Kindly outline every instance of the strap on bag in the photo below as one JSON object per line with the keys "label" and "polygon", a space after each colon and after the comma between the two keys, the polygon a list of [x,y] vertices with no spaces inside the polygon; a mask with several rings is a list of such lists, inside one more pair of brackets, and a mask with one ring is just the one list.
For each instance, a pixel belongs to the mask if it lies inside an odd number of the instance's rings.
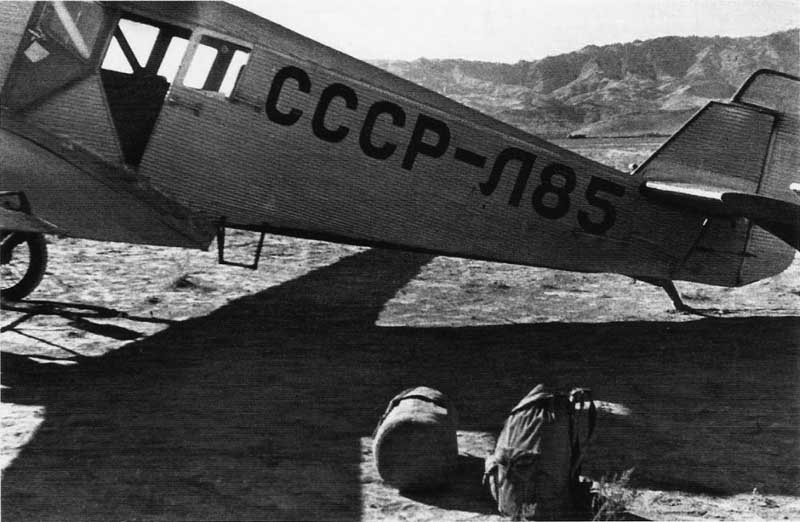
{"label": "strap on bag", "polygon": [[580,467],[584,459],[585,455],[581,450],[579,422],[575,417],[575,405],[579,404],[579,411],[583,411],[585,406],[585,402],[589,401],[588,414],[588,418],[587,435],[583,442],[584,450],[588,449],[589,443],[596,427],[596,420],[597,414],[596,407],[592,399],[591,390],[586,388],[575,388],[570,392],[569,397],[570,406],[569,413],[569,434],[572,448],[571,455],[570,477],[573,481],[577,481],[580,471]]}
{"label": "strap on bag", "polygon": [[419,387],[413,387],[405,390],[396,396],[391,400],[373,432],[372,437],[375,438],[380,427],[391,412],[396,407],[404,400],[409,399],[415,399],[425,401],[433,404],[449,411],[449,407],[446,401],[429,397],[421,394],[414,394],[409,393]]}
{"label": "strap on bag", "polygon": [[485,466],[485,470],[482,479],[482,485],[485,486],[489,485],[489,481],[492,477],[497,480],[498,463],[493,455],[486,459]]}

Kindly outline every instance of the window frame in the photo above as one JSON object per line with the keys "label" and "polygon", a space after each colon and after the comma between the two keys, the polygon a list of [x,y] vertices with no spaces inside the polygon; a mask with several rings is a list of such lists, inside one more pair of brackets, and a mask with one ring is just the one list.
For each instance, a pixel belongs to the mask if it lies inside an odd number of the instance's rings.
{"label": "window frame", "polygon": [[247,63],[242,67],[245,68],[251,63],[252,55],[255,49],[255,45],[251,42],[212,30],[198,27],[193,31],[188,44],[181,64],[174,79],[173,87],[178,86],[183,89],[187,89],[201,94],[210,98],[218,99],[231,100],[235,98],[239,86],[237,81],[234,85],[231,93],[227,95],[217,90],[206,90],[185,85],[184,81],[203,37],[207,37],[234,45],[239,50],[245,50],[249,53]]}
{"label": "window frame", "polygon": [[[82,38],[86,36],[81,32],[66,6],[55,2],[38,2],[32,14],[28,30],[35,35],[37,40],[41,38],[52,40],[64,50],[72,54],[85,65],[89,65],[98,60],[100,56],[105,54],[105,38],[110,27],[117,22],[110,20],[113,18],[100,2],[92,1],[86,3],[87,7],[92,6],[100,9],[101,19],[92,43],[88,45],[84,39],[83,44],[87,46],[88,56],[84,56],[77,48],[77,43],[73,40],[69,30],[61,19],[59,8],[64,9]],[[52,11],[52,15],[59,19],[70,41],[65,41],[57,34],[53,34],[50,28],[43,26],[44,18],[48,11]]]}
{"label": "window frame", "polygon": [[[181,64],[185,58],[185,54],[188,52],[193,30],[184,24],[178,24],[162,19],[140,14],[135,11],[127,10],[116,10],[111,30],[104,47],[98,66],[101,70],[116,34],[118,30],[127,38],[119,26],[120,20],[125,20],[146,25],[158,29],[158,33],[155,42],[149,51],[146,63],[139,63],[138,57],[134,56],[140,70],[148,70],[156,75],[171,44],[172,38],[177,37],[186,40],[187,44]],[[170,33],[158,60],[158,66],[153,71],[153,58],[159,45],[160,39],[166,29]],[[129,65],[136,73],[138,69],[128,60]],[[170,83],[171,85],[177,78],[177,71]]]}

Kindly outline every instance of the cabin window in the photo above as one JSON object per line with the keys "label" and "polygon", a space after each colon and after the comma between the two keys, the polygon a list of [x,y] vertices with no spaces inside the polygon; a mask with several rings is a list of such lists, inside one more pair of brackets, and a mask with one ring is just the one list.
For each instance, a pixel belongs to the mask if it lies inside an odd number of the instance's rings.
{"label": "cabin window", "polygon": [[158,70],[157,74],[166,78],[168,82],[172,83],[177,73],[188,45],[188,39],[175,36],[171,39],[163,60]]}
{"label": "cabin window", "polygon": [[248,61],[250,50],[245,47],[216,38],[208,36],[202,36],[193,56],[184,81],[185,86],[206,91],[219,92],[229,97],[234,89],[242,69]]}

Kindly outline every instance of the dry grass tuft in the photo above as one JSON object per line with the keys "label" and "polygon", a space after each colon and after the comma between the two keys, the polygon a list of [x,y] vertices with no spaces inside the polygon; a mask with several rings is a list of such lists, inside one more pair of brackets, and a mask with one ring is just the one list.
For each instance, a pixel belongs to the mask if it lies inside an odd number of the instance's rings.
{"label": "dry grass tuft", "polygon": [[213,291],[213,288],[199,282],[197,280],[191,273],[184,273],[173,280],[169,285],[169,289],[175,291],[186,290],[193,291],[208,292]]}
{"label": "dry grass tuft", "polygon": [[613,475],[609,478],[604,476],[599,482],[597,486],[597,494],[593,502],[593,509],[594,515],[593,520],[597,521],[620,520],[625,520],[628,516],[628,508],[638,494],[627,487],[634,469],[633,467],[621,473]]}

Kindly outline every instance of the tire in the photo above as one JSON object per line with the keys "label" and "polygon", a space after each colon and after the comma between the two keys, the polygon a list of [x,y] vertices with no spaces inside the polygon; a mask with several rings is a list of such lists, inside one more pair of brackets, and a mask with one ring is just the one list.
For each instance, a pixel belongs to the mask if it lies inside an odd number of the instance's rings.
{"label": "tire", "polygon": [[12,232],[4,235],[0,249],[0,260],[4,268],[13,262],[16,249],[17,260],[18,264],[25,261],[18,257],[25,254],[18,247],[26,244],[28,257],[27,266],[21,277],[12,275],[8,279],[5,268],[3,271],[2,289],[0,291],[0,301],[19,301],[28,296],[40,283],[45,273],[47,262],[47,252],[46,241],[43,234],[37,233]]}

